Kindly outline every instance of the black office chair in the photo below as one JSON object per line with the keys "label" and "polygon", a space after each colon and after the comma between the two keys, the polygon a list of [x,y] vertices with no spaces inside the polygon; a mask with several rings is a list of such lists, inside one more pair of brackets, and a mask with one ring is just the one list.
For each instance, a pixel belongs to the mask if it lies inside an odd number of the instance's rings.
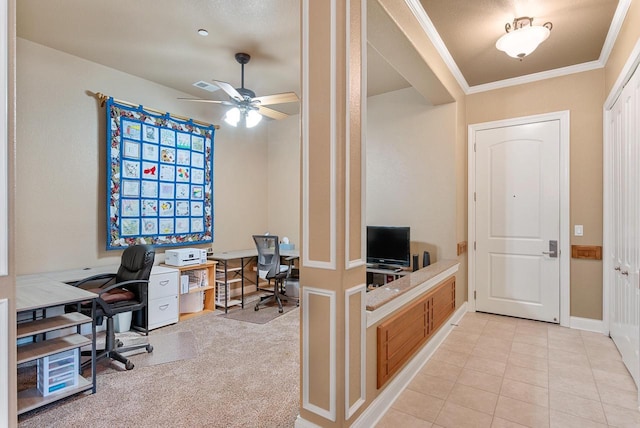
{"label": "black office chair", "polygon": [[[121,354],[136,349],[146,348],[146,352],[153,352],[153,347],[147,342],[124,347],[122,341],[115,339],[114,318],[117,314],[131,311],[138,316],[138,322],[142,323],[141,318],[145,318],[143,326],[135,324],[131,327],[148,335],[147,322],[148,283],[155,256],[155,251],[150,245],[135,245],[125,249],[122,255],[121,264],[116,274],[101,274],[86,278],[72,285],[97,293],[95,317],[97,325],[102,324],[103,318],[107,318],[105,349],[96,351],[96,359],[111,358],[124,364],[126,370],[134,369],[134,364],[127,358]],[[81,305],[80,311],[86,315],[91,315],[91,305],[86,303]],[[90,355],[90,352],[83,352],[83,355]]]}
{"label": "black office chair", "polygon": [[256,245],[258,253],[258,262],[257,269],[259,278],[266,279],[271,283],[272,279],[274,282],[273,294],[261,298],[255,307],[255,311],[259,310],[260,306],[269,301],[275,300],[279,308],[279,313],[283,313],[282,300],[287,301],[287,299],[282,297],[284,290],[284,282],[288,275],[290,270],[290,266],[280,264],[279,241],[277,236],[273,235],[253,235],[253,239]]}

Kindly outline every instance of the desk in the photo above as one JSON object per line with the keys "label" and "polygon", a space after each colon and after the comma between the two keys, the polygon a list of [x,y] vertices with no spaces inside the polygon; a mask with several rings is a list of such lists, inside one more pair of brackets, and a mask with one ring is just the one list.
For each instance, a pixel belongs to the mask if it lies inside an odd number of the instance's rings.
{"label": "desk", "polygon": [[[245,278],[244,271],[252,259],[256,258],[258,254],[257,249],[251,249],[239,250],[214,253],[208,255],[208,259],[218,261],[219,265],[217,272],[215,281],[217,286],[225,287],[224,299],[220,300],[216,297],[216,303],[224,307],[226,314],[228,311],[228,307],[239,304],[244,309],[244,292]],[[238,301],[230,300],[227,291],[230,283],[241,282],[241,300]],[[299,250],[280,250],[280,256],[290,258],[299,258]],[[230,267],[229,263],[234,260],[240,260],[240,266],[234,267]],[[219,292],[215,295],[220,296]]]}
{"label": "desk", "polygon": [[[16,313],[23,313],[32,312],[31,320],[19,323],[17,327],[17,338],[35,337],[32,343],[19,346],[17,352],[17,365],[69,350],[91,345],[91,382],[78,373],[76,386],[43,397],[36,387],[18,393],[18,414],[34,409],[71,395],[91,389],[92,393],[96,393],[96,368],[95,364],[96,344],[96,327],[93,316],[97,294],[39,275],[30,275],[16,278]],[[93,304],[91,318],[79,313],[70,313],[46,318],[46,310],[53,307],[82,302],[91,300]],[[68,328],[76,326],[76,333],[63,335],[59,337],[47,340],[46,333]],[[80,334],[80,326],[89,322],[92,326],[92,332],[90,340]],[[43,340],[35,340],[41,336]],[[42,311],[41,317],[37,312]]]}

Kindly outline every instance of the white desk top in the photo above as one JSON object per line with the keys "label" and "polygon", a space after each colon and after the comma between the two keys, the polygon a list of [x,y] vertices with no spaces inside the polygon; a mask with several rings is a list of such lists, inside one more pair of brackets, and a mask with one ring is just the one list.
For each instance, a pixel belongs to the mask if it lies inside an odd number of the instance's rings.
{"label": "white desk top", "polygon": [[[208,255],[208,259],[215,260],[230,260],[243,258],[256,257],[258,254],[257,249],[253,248],[253,249],[236,250],[223,252],[219,252],[213,253]],[[299,250],[280,250],[280,256],[285,257],[299,257]]]}
{"label": "white desk top", "polygon": [[23,278],[18,277],[16,283],[16,312],[20,312],[42,308],[63,305],[69,303],[93,299],[97,294],[57,281],[49,279],[45,277],[32,275]]}
{"label": "white desk top", "polygon": [[[44,307],[56,306],[98,297],[93,293],[69,285],[66,283],[77,281],[94,275],[118,272],[119,265],[107,265],[94,267],[16,276],[16,312],[31,310]],[[176,271],[176,269],[154,265],[151,273],[163,273]]]}

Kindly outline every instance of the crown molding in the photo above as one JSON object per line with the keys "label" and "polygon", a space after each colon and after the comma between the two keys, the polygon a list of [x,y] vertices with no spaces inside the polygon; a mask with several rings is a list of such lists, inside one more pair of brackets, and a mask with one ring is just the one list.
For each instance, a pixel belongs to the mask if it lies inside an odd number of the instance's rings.
{"label": "crown molding", "polygon": [[540,72],[508,79],[483,84],[470,87],[465,93],[468,95],[492,90],[515,86],[547,79],[603,68],[605,66],[598,60],[588,62],[550,70]]}
{"label": "crown molding", "polygon": [[620,0],[617,7],[600,55],[598,60],[531,74],[473,86],[469,85],[442,40],[419,0],[404,0],[416,18],[465,94],[467,95],[529,83],[597,69],[604,67],[612,50],[632,0]]}
{"label": "crown molding", "polygon": [[452,57],[420,2],[419,0],[404,0],[438,52],[443,60],[458,83],[465,93],[466,94],[469,89],[469,85]]}
{"label": "crown molding", "polygon": [[601,52],[599,60],[604,66],[607,62],[610,54],[613,48],[622,26],[632,0],[619,0],[616,10]]}

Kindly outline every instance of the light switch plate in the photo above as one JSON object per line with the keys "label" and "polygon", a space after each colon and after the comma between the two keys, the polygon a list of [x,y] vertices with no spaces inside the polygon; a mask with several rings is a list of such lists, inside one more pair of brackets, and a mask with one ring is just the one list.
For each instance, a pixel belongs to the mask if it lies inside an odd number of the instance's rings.
{"label": "light switch plate", "polygon": [[583,236],[583,225],[574,225],[574,235],[577,236]]}

